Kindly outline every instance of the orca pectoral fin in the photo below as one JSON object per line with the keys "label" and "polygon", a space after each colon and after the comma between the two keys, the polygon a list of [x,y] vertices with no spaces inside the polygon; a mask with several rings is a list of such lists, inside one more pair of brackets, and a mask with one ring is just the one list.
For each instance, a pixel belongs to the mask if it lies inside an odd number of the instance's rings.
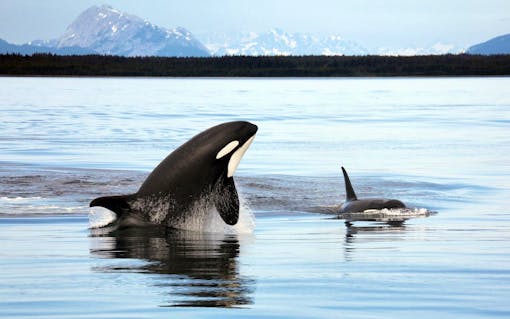
{"label": "orca pectoral fin", "polygon": [[128,202],[128,196],[110,196],[100,197],[95,199],[91,201],[89,205],[90,207],[99,206],[106,208],[115,213],[119,217],[130,210],[130,206]]}
{"label": "orca pectoral fin", "polygon": [[237,191],[232,177],[223,179],[219,186],[220,188],[218,192],[217,192],[214,203],[217,210],[219,214],[225,222],[229,225],[234,225],[238,222],[239,216],[239,199]]}

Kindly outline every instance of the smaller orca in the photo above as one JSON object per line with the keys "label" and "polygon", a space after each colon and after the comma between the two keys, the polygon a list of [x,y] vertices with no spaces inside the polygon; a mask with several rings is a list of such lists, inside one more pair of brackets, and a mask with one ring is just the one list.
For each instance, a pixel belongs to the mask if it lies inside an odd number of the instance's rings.
{"label": "smaller orca", "polygon": [[394,199],[375,198],[363,199],[358,199],[354,191],[352,186],[348,175],[343,166],[342,170],[344,178],[346,191],[346,200],[340,207],[339,214],[350,213],[363,212],[367,210],[380,210],[385,209],[406,208],[406,205],[402,202],[398,200]]}

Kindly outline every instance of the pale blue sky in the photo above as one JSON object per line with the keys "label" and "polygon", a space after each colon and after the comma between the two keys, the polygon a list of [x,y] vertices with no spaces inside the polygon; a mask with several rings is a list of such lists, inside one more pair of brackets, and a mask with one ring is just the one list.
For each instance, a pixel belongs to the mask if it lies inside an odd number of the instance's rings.
{"label": "pale blue sky", "polygon": [[510,32],[510,0],[354,0],[350,1],[332,0],[258,0],[254,1],[240,0],[153,0],[149,1],[131,0],[112,0],[106,1],[84,0],[0,0],[0,37],[10,42],[21,43],[36,39],[49,39],[58,37],[80,12],[93,5],[108,4],[118,9],[141,17],[163,27],[183,26],[198,35],[211,32],[253,31],[258,32],[268,30],[275,27],[291,32],[305,32],[319,34],[336,34],[355,41],[368,48],[383,47],[408,47],[429,46],[438,42],[464,47]]}

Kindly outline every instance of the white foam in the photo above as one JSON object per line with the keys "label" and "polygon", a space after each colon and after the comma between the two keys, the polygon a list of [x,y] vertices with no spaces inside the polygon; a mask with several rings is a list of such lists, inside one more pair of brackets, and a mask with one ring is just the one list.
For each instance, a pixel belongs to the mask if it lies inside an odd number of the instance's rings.
{"label": "white foam", "polygon": [[90,207],[89,212],[89,228],[92,229],[104,227],[112,223],[117,218],[115,213],[103,207],[97,206],[93,207]]}
{"label": "white foam", "polygon": [[366,214],[379,214],[387,216],[398,217],[417,217],[426,216],[430,215],[431,212],[424,208],[399,208],[389,209],[385,208],[380,210],[374,209],[366,210],[361,213]]}
{"label": "white foam", "polygon": [[184,216],[172,218],[170,226],[178,229],[198,232],[209,233],[236,234],[248,234],[253,233],[255,226],[254,216],[251,210],[246,203],[244,199],[240,198],[239,219],[236,225],[231,226],[225,223],[212,203],[209,199],[204,199],[197,201],[193,207],[186,212]]}
{"label": "white foam", "polygon": [[366,210],[362,212],[345,213],[340,215],[342,219],[343,218],[349,220],[356,220],[361,221],[365,220],[388,221],[401,221],[412,218],[420,218],[427,217],[437,213],[423,208],[405,208],[385,209],[387,208],[379,210],[375,209]]}
{"label": "white foam", "polygon": [[0,197],[0,201],[9,202],[20,202],[37,200],[41,200],[43,198],[41,197]]}
{"label": "white foam", "polygon": [[232,234],[250,234],[254,232],[255,226],[255,218],[253,213],[247,204],[244,200],[240,198],[239,220],[236,224],[232,226],[225,223],[218,213],[215,208],[212,208],[212,212],[210,212],[204,224],[204,230],[207,232],[217,233]]}

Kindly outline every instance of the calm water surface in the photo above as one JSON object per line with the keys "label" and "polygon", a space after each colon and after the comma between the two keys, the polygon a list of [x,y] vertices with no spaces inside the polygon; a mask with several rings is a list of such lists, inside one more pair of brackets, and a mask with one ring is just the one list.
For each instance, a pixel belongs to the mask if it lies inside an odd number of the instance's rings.
{"label": "calm water surface", "polygon": [[[284,79],[0,78],[0,317],[83,318],[243,317],[320,318],[407,318],[411,317],[468,318],[509,317],[510,277],[510,181],[510,78]],[[156,229],[115,232],[88,229],[88,202],[97,195],[135,192],[148,173],[166,155],[195,134],[215,124],[232,120],[248,120],[260,126],[256,139],[237,170],[237,184],[249,210],[256,216],[255,232],[244,234],[201,233]],[[409,205],[439,211],[433,217],[410,220],[398,227],[377,223],[356,223],[349,228],[333,215],[319,214],[323,207],[340,204],[344,196],[340,165],[347,167],[359,197],[389,197],[401,199]]]}

